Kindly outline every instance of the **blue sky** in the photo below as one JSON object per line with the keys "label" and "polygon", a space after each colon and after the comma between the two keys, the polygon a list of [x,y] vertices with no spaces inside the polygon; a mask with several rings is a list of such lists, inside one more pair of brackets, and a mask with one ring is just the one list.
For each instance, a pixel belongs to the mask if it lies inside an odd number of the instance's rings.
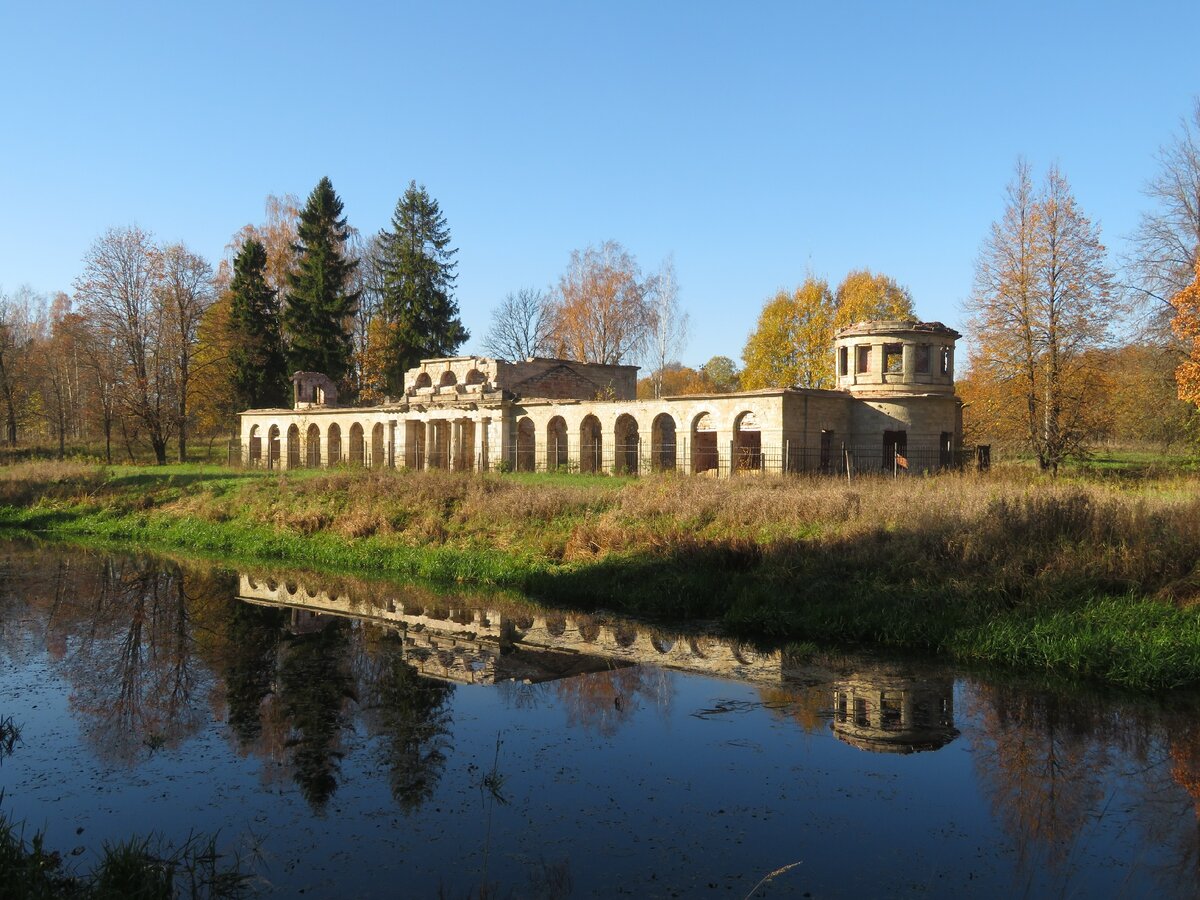
{"label": "blue sky", "polygon": [[1116,256],[1148,203],[1140,191],[1200,90],[1200,3],[785,3],[378,3],[17,4],[0,7],[5,37],[0,69],[5,126],[0,160],[0,289],[69,290],[88,246],[109,226],[137,223],[164,240],[181,240],[215,261],[236,229],[261,219],[267,193],[306,195],[324,174],[332,179],[352,224],[367,234],[384,227],[409,180],[424,183],[443,208],[459,251],[458,301],[475,349],[495,304],[510,290],[556,282],[572,250],[612,238],[624,244],[648,271],[673,252],[683,303],[693,322],[683,361],[697,365],[716,353],[738,357],[765,298],[813,273],[836,281],[855,266],[886,272],[911,289],[920,316],[959,325],[976,255],[1020,153],[1040,172],[1057,160]]}

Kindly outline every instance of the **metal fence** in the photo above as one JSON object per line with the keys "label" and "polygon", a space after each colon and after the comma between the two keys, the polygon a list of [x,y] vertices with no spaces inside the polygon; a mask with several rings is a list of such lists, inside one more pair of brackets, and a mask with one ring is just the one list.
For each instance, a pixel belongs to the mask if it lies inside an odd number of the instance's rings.
{"label": "metal fence", "polygon": [[[581,448],[577,455],[567,453],[565,447],[533,448],[522,442],[512,442],[490,457],[480,453],[458,460],[453,466],[447,452],[433,460],[433,468],[453,468],[476,471],[565,472],[636,476],[669,471],[713,477],[764,474],[888,475],[900,476],[960,469],[988,469],[991,463],[991,449],[988,445],[952,450],[933,440],[886,447],[880,444],[797,447],[785,442],[783,449],[731,444],[721,452],[712,440],[690,445],[685,441],[652,445],[642,441],[626,444],[595,444]],[[300,467],[309,462],[295,446],[289,450],[263,441],[249,462],[240,441],[229,442],[227,459],[230,466],[275,470]],[[333,464],[358,468],[369,462],[375,467],[395,468],[399,462],[389,448],[382,454],[356,453]],[[424,453],[418,455],[418,467],[425,467]]]}

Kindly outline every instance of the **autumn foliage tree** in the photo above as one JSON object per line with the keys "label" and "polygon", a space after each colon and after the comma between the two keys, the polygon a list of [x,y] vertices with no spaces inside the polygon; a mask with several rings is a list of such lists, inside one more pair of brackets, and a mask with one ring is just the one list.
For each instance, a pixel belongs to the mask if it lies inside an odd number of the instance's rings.
{"label": "autumn foliage tree", "polygon": [[835,385],[832,345],[837,330],[860,321],[888,319],[912,319],[914,315],[910,292],[888,276],[863,269],[850,272],[834,292],[826,280],[810,276],[792,292],[781,290],[765,303],[754,332],[748,338],[743,354],[745,366],[740,379],[743,390],[787,386],[829,389]]}
{"label": "autumn foliage tree", "polygon": [[1173,296],[1171,303],[1175,311],[1172,321],[1172,327],[1177,337],[1183,342],[1187,357],[1174,371],[1178,387],[1178,395],[1181,399],[1200,406],[1200,259],[1195,264],[1193,281]]}
{"label": "autumn foliage tree", "polygon": [[1113,286],[1098,228],[1079,209],[1066,178],[1052,166],[1040,191],[1034,189],[1028,165],[1019,160],[1002,218],[994,223],[978,259],[973,293],[967,305],[975,342],[970,367],[972,377],[992,399],[995,416],[1018,429],[1043,470],[1054,472],[1067,457],[1082,451],[1097,432],[1096,350],[1106,345],[1116,308]]}
{"label": "autumn foliage tree", "polygon": [[742,387],[747,390],[785,386],[809,388],[833,388],[831,339],[836,311],[833,295],[826,280],[811,276],[792,292],[781,290],[766,303],[743,351],[744,367],[741,378]]}
{"label": "autumn foliage tree", "polygon": [[551,343],[557,355],[590,363],[619,364],[638,354],[643,349],[654,320],[654,311],[649,301],[650,284],[644,279],[635,259],[623,246],[613,240],[572,254],[567,270],[560,279],[552,307],[553,325]]}

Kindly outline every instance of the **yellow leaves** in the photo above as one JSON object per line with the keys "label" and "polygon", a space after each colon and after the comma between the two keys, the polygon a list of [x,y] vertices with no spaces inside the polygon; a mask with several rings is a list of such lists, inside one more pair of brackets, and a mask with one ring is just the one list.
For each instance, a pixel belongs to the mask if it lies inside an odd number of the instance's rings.
{"label": "yellow leaves", "polygon": [[834,325],[837,330],[862,321],[895,319],[906,320],[915,318],[911,294],[893,279],[881,273],[872,273],[868,268],[849,272],[836,291],[836,312]]}
{"label": "yellow leaves", "polygon": [[780,291],[764,305],[755,332],[750,335],[743,352],[745,367],[740,385],[746,390],[795,386],[814,388],[833,387],[833,365],[832,336],[835,310],[833,296],[826,281],[810,277],[793,292]]}
{"label": "yellow leaves", "polygon": [[746,364],[741,385],[743,389],[782,387],[834,388],[833,341],[837,329],[865,320],[914,318],[911,294],[892,278],[863,269],[848,273],[834,295],[826,281],[811,276],[793,292],[781,291],[765,303],[755,331],[748,340],[743,355]]}

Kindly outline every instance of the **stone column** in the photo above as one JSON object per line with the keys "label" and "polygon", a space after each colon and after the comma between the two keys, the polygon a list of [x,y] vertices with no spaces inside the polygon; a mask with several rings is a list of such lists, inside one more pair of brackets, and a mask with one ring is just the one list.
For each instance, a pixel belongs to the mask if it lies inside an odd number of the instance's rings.
{"label": "stone column", "polygon": [[482,417],[480,421],[480,425],[477,438],[479,449],[478,454],[480,462],[480,471],[487,471],[490,467],[490,439],[491,417]]}
{"label": "stone column", "polygon": [[425,452],[424,469],[429,470],[435,468],[434,462],[436,450],[436,433],[435,420],[429,419],[425,423]]}
{"label": "stone column", "polygon": [[390,468],[396,468],[397,441],[396,442],[397,426],[397,420],[391,420],[388,424],[388,436],[386,465]]}
{"label": "stone column", "polygon": [[450,440],[449,469],[453,471],[459,470],[461,466],[462,436],[462,424],[460,420],[452,420],[450,424],[451,433]]}

